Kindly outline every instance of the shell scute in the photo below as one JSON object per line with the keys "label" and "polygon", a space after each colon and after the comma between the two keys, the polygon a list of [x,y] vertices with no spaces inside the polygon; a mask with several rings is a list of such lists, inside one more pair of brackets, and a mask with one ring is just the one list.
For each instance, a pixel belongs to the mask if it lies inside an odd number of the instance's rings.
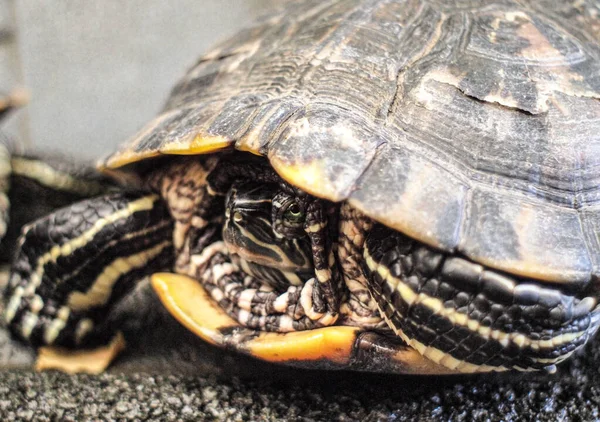
{"label": "shell scute", "polygon": [[[346,199],[355,187],[357,180],[372,160],[382,140],[374,130],[347,112],[328,105],[315,105],[309,109],[294,116],[294,121],[290,121],[278,140],[269,145],[268,157],[275,169],[292,184],[301,185],[303,189],[315,195],[325,197],[334,201],[340,201]],[[311,144],[307,148],[306,139],[311,139]]]}
{"label": "shell scute", "polygon": [[389,226],[444,250],[453,250],[458,246],[460,231],[468,190],[468,185],[451,174],[444,168],[435,163],[408,150],[394,146],[386,145],[380,149],[374,160],[359,180],[349,199],[350,203],[359,209],[367,211],[369,215],[377,220],[386,222]]}

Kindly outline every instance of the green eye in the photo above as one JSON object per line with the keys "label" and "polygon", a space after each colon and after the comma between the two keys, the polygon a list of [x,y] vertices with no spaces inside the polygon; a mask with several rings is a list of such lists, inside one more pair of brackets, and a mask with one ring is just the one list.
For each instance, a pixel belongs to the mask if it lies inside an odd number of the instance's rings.
{"label": "green eye", "polygon": [[285,212],[284,214],[284,218],[288,221],[294,223],[298,223],[303,221],[304,217],[304,212],[303,214],[301,207],[296,203],[292,203]]}

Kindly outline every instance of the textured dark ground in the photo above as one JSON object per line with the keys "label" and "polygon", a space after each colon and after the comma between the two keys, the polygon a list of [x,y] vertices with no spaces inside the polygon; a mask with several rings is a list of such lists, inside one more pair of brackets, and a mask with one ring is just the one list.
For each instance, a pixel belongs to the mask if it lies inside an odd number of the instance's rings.
{"label": "textured dark ground", "polygon": [[[574,420],[579,421],[600,420],[600,340],[589,346],[583,354],[561,368],[555,376],[543,374],[429,378],[342,372],[307,371],[266,364],[209,346],[193,337],[162,311],[149,290],[141,289],[115,318],[125,324],[130,347],[107,374],[99,376],[70,376],[55,372],[35,373],[26,368],[0,370],[0,420],[331,420],[454,420],[461,421]],[[4,364],[27,365],[31,355],[0,336],[1,359]]]}

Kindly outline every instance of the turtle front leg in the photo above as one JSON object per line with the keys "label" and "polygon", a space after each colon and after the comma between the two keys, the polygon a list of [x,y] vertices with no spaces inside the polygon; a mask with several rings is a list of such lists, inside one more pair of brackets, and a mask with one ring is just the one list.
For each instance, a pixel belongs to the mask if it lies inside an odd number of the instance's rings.
{"label": "turtle front leg", "polygon": [[73,347],[89,347],[107,342],[114,333],[106,323],[106,317],[112,305],[135,286],[136,281],[153,272],[170,268],[174,262],[172,242],[173,224],[166,206],[159,196],[140,193],[117,193],[83,201],[57,211],[24,227],[6,291],[4,317],[13,334],[37,347],[45,345]]}
{"label": "turtle front leg", "polygon": [[232,262],[227,248],[223,242],[216,242],[205,248],[202,254],[193,258],[197,267],[202,269],[194,277],[199,280],[210,295],[223,310],[245,327],[264,331],[281,332],[302,331],[332,325],[337,320],[337,313],[315,311],[314,297],[318,297],[318,282],[314,277],[298,286],[294,285],[290,286],[283,292],[274,290],[269,284],[245,272]]}

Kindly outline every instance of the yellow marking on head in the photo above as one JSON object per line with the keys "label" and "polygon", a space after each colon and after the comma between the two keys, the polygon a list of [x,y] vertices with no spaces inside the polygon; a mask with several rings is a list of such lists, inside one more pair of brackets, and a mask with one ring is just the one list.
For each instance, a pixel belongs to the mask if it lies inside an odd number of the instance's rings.
{"label": "yellow marking on head", "polygon": [[283,276],[288,280],[291,285],[295,286],[299,286],[303,284],[303,280],[301,280],[299,276],[296,273],[288,271],[282,271]]}
{"label": "yellow marking on head", "polygon": [[276,244],[262,241],[255,236],[252,231],[243,225],[236,224],[237,228],[242,234],[242,238],[248,239],[253,243],[265,249],[273,251],[280,260],[274,259],[267,255],[252,252],[250,249],[226,241],[227,248],[231,254],[237,254],[244,259],[250,262],[278,269],[284,271],[306,269],[312,268],[312,263],[310,258],[306,256],[302,250],[296,250],[302,254],[304,265],[299,265],[292,261],[282,248]]}

